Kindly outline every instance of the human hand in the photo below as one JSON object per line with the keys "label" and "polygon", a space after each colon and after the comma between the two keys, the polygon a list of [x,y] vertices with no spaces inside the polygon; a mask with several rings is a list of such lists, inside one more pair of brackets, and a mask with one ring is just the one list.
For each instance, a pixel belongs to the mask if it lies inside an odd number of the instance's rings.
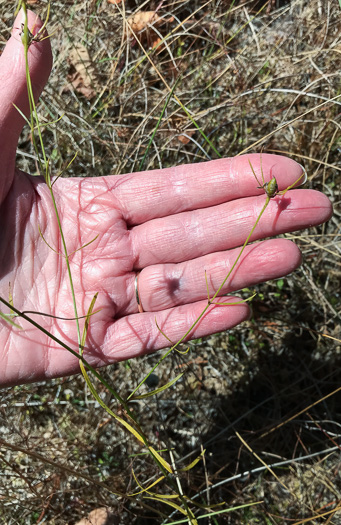
{"label": "human hand", "polygon": [[[284,157],[262,154],[245,156],[134,174],[93,178],[60,178],[53,187],[69,254],[79,316],[85,316],[94,294],[99,293],[91,321],[83,357],[94,367],[142,355],[169,345],[154,321],[174,343],[185,334],[207,304],[205,269],[212,296],[226,276],[265,203],[265,192],[258,188],[250,167],[249,160],[259,177],[262,169],[266,181],[275,176],[281,190],[294,183],[303,171],[298,164]],[[15,307],[21,311],[41,312],[49,315],[27,314],[45,329],[76,351],[78,347],[75,320],[72,299],[64,256],[55,253],[62,251],[58,226],[49,191],[44,181],[15,169],[15,151],[23,120],[13,103],[28,115],[24,52],[17,28],[0,59],[1,97],[0,119],[1,153],[0,191],[0,297],[7,299],[10,284]],[[0,385],[9,385],[78,373],[79,360],[23,318],[13,319],[22,327],[21,331],[0,318]],[[271,200],[251,239],[256,240],[322,223],[331,217],[331,204],[322,193],[301,189],[288,192]],[[247,246],[238,264],[222,290],[223,294],[290,273],[300,264],[301,255],[294,243],[284,239],[272,239]],[[245,304],[223,307],[212,306],[190,334],[192,339],[231,328],[249,317],[249,307]],[[48,78],[52,64],[50,44],[48,40],[32,43],[29,49],[31,79],[37,98]],[[138,313],[135,286],[137,273],[140,299],[145,312]],[[36,22],[35,14],[29,13],[29,27]],[[47,241],[54,251],[41,239],[39,228]],[[76,251],[97,236],[96,240],[86,247]],[[22,20],[17,19],[14,26],[19,28]],[[6,307],[1,307],[2,313],[10,313]]]}

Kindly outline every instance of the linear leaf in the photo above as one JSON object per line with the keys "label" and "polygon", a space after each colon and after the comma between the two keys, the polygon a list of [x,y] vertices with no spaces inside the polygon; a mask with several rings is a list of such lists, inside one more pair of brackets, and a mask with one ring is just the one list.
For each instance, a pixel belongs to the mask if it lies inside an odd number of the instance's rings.
{"label": "linear leaf", "polygon": [[173,472],[171,467],[160,455],[153,447],[150,446],[148,447],[150,451],[157,459],[168,472],[171,473]]}
{"label": "linear leaf", "polygon": [[186,510],[185,510],[175,503],[171,501],[166,501],[160,497],[146,496],[145,500],[146,499],[149,499],[159,501],[159,502],[161,501],[172,507],[180,512],[186,516],[187,516],[187,514]]}
{"label": "linear leaf", "polygon": [[203,450],[199,456],[192,462],[187,466],[183,468],[179,469],[182,472],[188,471],[192,469],[202,458],[205,452],[205,450]]}
{"label": "linear leaf", "polygon": [[180,373],[180,374],[163,386],[156,389],[151,392],[133,397],[132,399],[142,399],[153,396],[165,390],[171,386],[176,382],[182,377],[183,373]]}
{"label": "linear leaf", "polygon": [[0,313],[0,318],[1,318],[13,326],[21,330],[22,328],[21,326],[17,324],[13,321],[11,319],[9,314],[5,314],[1,312]]}
{"label": "linear leaf", "polygon": [[129,494],[128,497],[132,497],[140,494],[147,491],[154,486],[164,479],[165,479],[165,476],[162,476],[155,481],[150,485],[144,489],[138,480],[135,474],[134,469],[132,469],[132,473],[136,483],[141,489],[142,490],[135,493]]}
{"label": "linear leaf", "polygon": [[38,226],[39,233],[42,239],[48,247],[58,255],[65,257],[65,255],[60,252],[59,252],[52,247],[46,240],[43,235],[39,223]]}
{"label": "linear leaf", "polygon": [[82,352],[80,353],[83,353],[83,351],[87,334],[87,333],[89,326],[91,317],[96,300],[98,296],[98,291],[94,296],[91,302],[87,313],[82,335],[81,346]]}
{"label": "linear leaf", "polygon": [[74,251],[69,254],[69,257],[75,253],[83,249],[88,246],[96,240],[99,236],[99,234],[97,234],[94,238],[87,243],[81,246],[81,247]]}
{"label": "linear leaf", "polygon": [[118,421],[131,433],[142,443],[144,444],[144,441],[140,434],[128,423],[120,417],[115,414],[102,400],[98,395],[95,389],[92,384],[90,379],[85,369],[84,365],[80,360],[80,367],[85,380],[92,394],[98,403],[113,417]]}

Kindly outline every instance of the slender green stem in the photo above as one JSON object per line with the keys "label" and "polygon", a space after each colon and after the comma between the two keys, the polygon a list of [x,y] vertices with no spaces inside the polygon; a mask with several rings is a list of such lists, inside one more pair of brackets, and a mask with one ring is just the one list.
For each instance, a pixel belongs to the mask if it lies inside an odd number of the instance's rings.
{"label": "slender green stem", "polygon": [[[24,47],[25,62],[26,74],[27,87],[30,112],[30,116],[31,130],[35,129],[34,128],[34,98],[31,96],[32,92],[32,87],[31,80],[29,72],[28,55],[28,50],[30,45],[30,41],[28,25],[27,9],[26,2],[22,1],[22,7],[25,17],[24,24],[24,28],[22,36],[22,40]],[[40,171],[43,172],[43,165],[40,157],[36,140],[34,133],[32,133],[32,140],[34,148],[37,154]],[[33,104],[31,103],[33,99]]]}
{"label": "slender green stem", "polygon": [[[30,113],[30,122],[32,133],[33,144],[37,155],[40,169],[44,174],[45,181],[49,189],[57,221],[63,247],[67,268],[77,327],[78,347],[79,352],[77,352],[64,343],[28,316],[0,297],[0,302],[41,331],[48,337],[56,342],[76,357],[100,381],[124,408],[127,417],[133,422],[138,433],[165,477],[169,474],[150,449],[150,446],[147,438],[140,427],[134,415],[130,410],[127,403],[119,395],[84,358],[82,354],[83,348],[83,343],[80,331],[79,320],[77,309],[75,293],[69,257],[60,217],[52,187],[49,164],[49,161],[46,155],[37,111],[33,93],[29,69],[28,56],[29,47],[33,42],[28,29],[27,10],[26,4],[23,0],[22,5],[25,16],[24,30],[22,39],[24,47],[25,55],[26,75]],[[41,158],[35,138],[33,133],[35,127],[39,137],[41,149],[43,159]],[[185,500],[181,500],[185,507],[187,507]]]}
{"label": "slender green stem", "polygon": [[69,280],[70,285],[73,304],[74,311],[76,319],[77,333],[78,340],[79,354],[82,352],[81,337],[78,313],[75,294],[73,281],[69,258],[65,238],[62,227],[58,210],[54,196],[53,191],[51,186],[49,186],[50,193],[52,198],[54,208],[63,246],[66,263]]}
{"label": "slender green stem", "polygon": [[154,372],[161,363],[171,352],[175,347],[172,346],[172,348],[168,349],[165,353],[159,360],[152,368],[149,372],[135,388],[128,397],[127,400],[128,402],[140,388],[151,374]]}
{"label": "slender green stem", "polygon": [[34,133],[32,132],[32,138],[35,150],[37,154],[40,168],[44,175],[44,177],[50,192],[54,208],[63,247],[71,291],[74,312],[76,320],[79,354],[82,350],[81,343],[81,336],[78,313],[74,287],[68,252],[66,242],[61,223],[60,217],[54,196],[52,188],[51,178],[49,165],[44,146],[40,125],[33,93],[31,79],[29,70],[28,55],[29,48],[32,43],[29,38],[29,34],[27,12],[27,7],[24,1],[22,5],[25,16],[23,44],[24,44],[26,69],[26,77],[30,110],[31,126],[32,131],[36,127],[39,139],[43,160],[41,159],[35,139]]}
{"label": "slender green stem", "polygon": [[[91,371],[96,378],[105,386],[123,406],[129,419],[135,423],[135,430],[137,430],[141,437],[148,451],[174,490],[177,490],[173,479],[169,479],[169,474],[162,464],[150,449],[148,439],[142,430],[134,415],[130,410],[127,403],[113,390],[109,384],[84,358],[71,348],[56,337],[51,333],[25,314],[12,305],[0,296],[0,302],[15,312],[20,317],[24,319],[37,328],[46,335],[75,356],[78,360],[82,362],[87,369]],[[180,500],[189,514],[190,510],[184,497],[179,493]]]}
{"label": "slender green stem", "polygon": [[148,375],[141,381],[131,393],[127,399],[128,400],[132,398],[149,376],[171,352],[179,346],[199,322],[206,313],[209,308],[217,297],[221,290],[233,271],[239,260],[254,231],[269,203],[270,197],[267,196],[265,203],[258,217],[242,247],[234,263],[226,276],[224,280],[215,293],[212,298],[208,298],[208,303],[199,316],[194,322],[184,335],[169,349],[153,367],[150,371]]}
{"label": "slender green stem", "polygon": [[[67,350],[83,363],[86,368],[91,371],[96,378],[112,393],[118,402],[122,404],[129,419],[133,421],[145,445],[149,450],[150,446],[148,440],[137,421],[136,418],[129,408],[127,403],[120,397],[118,393],[114,391],[107,381],[87,362],[83,356],[79,354],[43,327],[38,323],[12,305],[0,296],[0,302],[15,312],[17,316],[22,318],[34,326],[51,339]],[[153,457],[158,464],[164,475],[167,476],[167,472],[154,455]]]}
{"label": "slender green stem", "polygon": [[211,299],[211,302],[217,297],[220,292],[233,271],[239,260],[254,231],[258,224],[270,201],[270,197],[268,195],[265,202],[265,203],[259,215],[258,216],[256,221],[251,230],[240,251],[236,259],[224,280]]}
{"label": "slender green stem", "polygon": [[[91,391],[96,399],[100,400],[83,366],[91,372],[108,390],[125,409],[125,417],[135,423],[131,427],[137,432],[158,466],[172,487],[176,490],[174,480],[169,478],[169,474],[160,460],[164,461],[161,456],[157,457],[148,442],[134,415],[129,408],[127,404],[109,384],[83,357],[83,351],[89,320],[94,303],[88,313],[82,338],[81,335],[74,286],[67,247],[60,216],[52,188],[51,175],[49,163],[45,150],[38,115],[34,98],[29,68],[28,54],[30,46],[37,40],[33,40],[28,28],[27,9],[26,2],[22,1],[22,5],[25,16],[24,29],[22,38],[25,54],[26,75],[30,113],[30,124],[32,132],[32,141],[37,155],[40,172],[44,174],[45,181],[49,189],[61,238],[68,274],[77,328],[78,346],[78,352],[74,350],[36,322],[26,314],[18,309],[1,297],[0,302],[39,330],[73,355],[79,360],[81,369]],[[225,278],[211,299],[208,295],[207,305],[192,325],[176,344],[163,356],[162,360],[185,339],[204,316],[217,297],[236,266],[257,225],[270,201],[269,195],[237,257]],[[218,156],[220,156],[212,143],[200,128],[185,106],[175,97],[178,102],[189,118]],[[177,81],[170,92],[141,164],[141,168],[151,143],[160,124],[167,106],[176,86]],[[183,495],[176,491],[187,513],[188,519],[192,522],[193,515]],[[101,401],[103,408],[115,417],[114,413]],[[34,130],[37,131],[41,152],[40,154]],[[129,397],[133,395],[140,386],[139,385]],[[121,417],[121,423],[125,421]]]}
{"label": "slender green stem", "polygon": [[235,261],[221,284],[213,296],[208,302],[208,303],[201,313],[184,335],[180,338],[170,350],[171,351],[175,349],[179,344],[183,342],[188,335],[200,321],[219,294],[228,279],[236,266],[242,254],[252,235],[264,212],[270,201],[270,197],[267,196],[266,201],[258,217],[243,245]]}
{"label": "slender green stem", "polygon": [[125,409],[129,412],[129,410],[124,401],[110,386],[90,364],[86,360],[83,356],[81,356],[74,350],[69,346],[55,336],[26,314],[22,312],[12,305],[2,297],[0,295],[0,302],[15,312],[17,316],[22,318],[29,322],[32,325],[37,328],[43,333],[62,347],[67,350],[83,363],[95,376],[98,379],[103,383],[119,402],[123,405]]}

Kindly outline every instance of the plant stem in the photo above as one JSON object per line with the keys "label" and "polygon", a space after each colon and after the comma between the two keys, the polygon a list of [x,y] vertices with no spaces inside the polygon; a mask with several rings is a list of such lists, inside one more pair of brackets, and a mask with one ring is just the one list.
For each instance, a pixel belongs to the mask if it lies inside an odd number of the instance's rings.
{"label": "plant stem", "polygon": [[238,255],[235,261],[221,284],[211,299],[208,300],[208,303],[201,313],[188,330],[172,347],[170,351],[174,350],[179,344],[183,342],[188,335],[200,321],[219,294],[228,279],[236,266],[241,256],[253,233],[262,216],[268,205],[270,201],[270,197],[267,196],[265,203],[255,222]]}
{"label": "plant stem", "polygon": [[[74,312],[76,320],[79,353],[82,353],[81,337],[78,313],[74,287],[65,237],[63,233],[60,217],[52,189],[51,178],[49,164],[45,150],[36,106],[33,94],[32,86],[29,69],[28,58],[28,53],[30,45],[28,25],[27,10],[26,2],[22,1],[22,7],[25,15],[24,32],[24,36],[23,41],[25,54],[26,76],[30,113],[32,137],[33,144],[38,158],[40,169],[44,174],[45,181],[49,189],[54,208],[63,247],[71,291]],[[43,160],[42,160],[35,140],[34,129],[36,127],[39,139]],[[36,126],[33,125],[35,120]]]}

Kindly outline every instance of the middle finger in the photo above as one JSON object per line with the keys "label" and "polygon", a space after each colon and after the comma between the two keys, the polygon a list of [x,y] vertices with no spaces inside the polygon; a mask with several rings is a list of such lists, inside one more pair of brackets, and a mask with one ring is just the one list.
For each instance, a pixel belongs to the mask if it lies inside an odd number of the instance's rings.
{"label": "middle finger", "polygon": [[[134,270],[140,270],[152,264],[184,262],[207,254],[240,246],[244,243],[265,203],[266,195],[240,199],[209,208],[180,213],[167,217],[155,219],[134,227],[131,231],[131,237],[134,256]],[[278,196],[270,201],[250,240],[255,240],[305,228],[305,227],[320,224],[329,218],[331,209],[329,200],[321,193],[311,190],[292,190],[283,196]]]}

